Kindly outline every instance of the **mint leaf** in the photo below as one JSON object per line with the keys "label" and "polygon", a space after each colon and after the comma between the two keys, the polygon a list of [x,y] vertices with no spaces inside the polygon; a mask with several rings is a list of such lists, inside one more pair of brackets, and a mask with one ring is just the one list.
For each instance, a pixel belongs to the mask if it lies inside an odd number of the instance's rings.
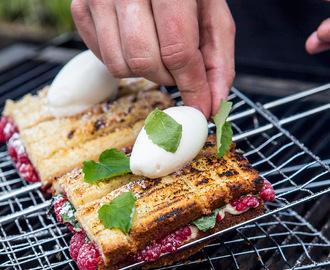
{"label": "mint leaf", "polygon": [[230,146],[232,142],[233,130],[232,132],[231,124],[226,121],[223,126],[222,128],[221,141],[221,145],[218,149],[218,157],[223,157],[227,151],[229,151]]}
{"label": "mint leaf", "polygon": [[181,138],[182,134],[182,125],[178,123],[171,117],[157,108],[149,114],[145,121],[145,125],[144,129],[145,129],[149,139],[155,144],[162,148],[168,152],[175,153],[180,143]]}
{"label": "mint leaf", "polygon": [[226,99],[224,100],[221,99],[221,101],[219,109],[216,115],[211,118],[214,120],[216,126],[217,146],[217,152],[218,150],[217,156],[218,158],[223,157],[226,152],[228,151],[230,146],[232,142],[232,138],[233,132],[231,126],[226,120],[231,110],[232,106],[232,102],[228,102]]}
{"label": "mint leaf", "polygon": [[70,201],[65,201],[62,206],[61,211],[60,209],[60,214],[63,220],[63,223],[70,223],[71,225],[75,225],[77,221],[74,215],[74,214],[76,211],[76,210],[73,205],[72,205]]}
{"label": "mint leaf", "polygon": [[83,162],[83,173],[85,174],[84,179],[85,182],[90,183],[103,179],[125,174],[131,172],[130,167],[130,160],[123,151],[119,151],[115,148],[106,150],[100,155],[99,159],[99,163],[92,160]]}
{"label": "mint leaf", "polygon": [[131,229],[134,216],[135,212],[135,201],[137,200],[135,194],[131,192],[125,192],[120,195],[114,199],[108,204],[101,207],[98,212],[98,217],[103,223],[105,227],[110,229],[115,228],[120,229],[127,234]]}
{"label": "mint leaf", "polygon": [[221,209],[221,208],[215,210],[209,215],[204,216],[191,222],[193,224],[200,230],[204,232],[210,229],[214,228],[214,227],[216,223],[216,218]]}

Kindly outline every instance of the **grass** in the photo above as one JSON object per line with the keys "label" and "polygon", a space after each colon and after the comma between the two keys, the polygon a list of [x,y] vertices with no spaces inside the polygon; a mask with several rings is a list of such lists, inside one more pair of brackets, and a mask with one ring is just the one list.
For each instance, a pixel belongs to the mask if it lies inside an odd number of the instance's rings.
{"label": "grass", "polygon": [[4,0],[0,0],[0,20],[7,23],[20,24],[30,26],[43,28],[44,27],[49,28],[53,28],[57,34],[69,31],[75,30],[74,22],[71,15],[70,8],[71,0]]}

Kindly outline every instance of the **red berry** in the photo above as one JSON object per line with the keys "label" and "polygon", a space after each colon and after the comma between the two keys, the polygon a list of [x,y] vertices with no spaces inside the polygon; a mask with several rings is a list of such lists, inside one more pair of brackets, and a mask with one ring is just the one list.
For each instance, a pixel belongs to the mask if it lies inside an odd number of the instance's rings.
{"label": "red berry", "polygon": [[67,222],[63,224],[69,229],[71,233],[75,234],[78,233],[74,230],[74,226],[71,224]]}
{"label": "red berry", "polygon": [[260,193],[259,194],[260,197],[266,201],[270,201],[271,202],[275,200],[275,192],[271,184],[268,180],[264,179],[264,184],[262,189]]}
{"label": "red berry", "polygon": [[158,240],[154,243],[150,244],[143,249],[134,254],[129,255],[127,258],[128,261],[135,261],[139,262],[144,261],[150,261],[157,260],[162,253],[175,252],[182,244],[191,234],[191,230],[189,226],[184,227],[180,228]]}
{"label": "red berry", "polygon": [[259,204],[259,203],[258,199],[253,196],[249,196],[246,204],[248,208],[256,208]]}
{"label": "red berry", "polygon": [[234,200],[230,201],[230,204],[235,207],[237,204],[239,199],[232,199]]}
{"label": "red berry", "polygon": [[[35,182],[39,181],[39,177],[34,168],[32,164],[29,161],[25,163],[21,163],[20,167],[18,168],[20,173],[22,177],[23,178],[30,182]],[[19,163],[18,161],[17,166]]]}
{"label": "red berry", "polygon": [[22,163],[27,163],[31,162],[29,160],[26,152],[24,148],[24,151],[17,151],[17,160]]}
{"label": "red berry", "polygon": [[18,161],[16,163],[16,167],[19,172],[21,165],[22,167],[22,163]]}
{"label": "red berry", "polygon": [[17,127],[13,122],[10,117],[9,119],[8,117],[7,122],[3,129],[3,135],[4,141],[8,141],[12,136],[14,133],[18,133],[19,132]]}
{"label": "red berry", "polygon": [[62,224],[63,224],[63,220],[61,215],[60,212],[62,208],[63,203],[69,199],[66,198],[61,198],[60,200],[54,203],[54,210],[56,217],[57,221]]}
{"label": "red berry", "polygon": [[259,203],[258,199],[253,196],[247,196],[243,197],[240,198],[236,199],[235,199],[230,202],[231,206],[236,207],[234,208],[238,211],[245,211],[251,208],[256,208],[259,204]]}
{"label": "red berry", "polygon": [[79,232],[81,233],[76,233],[72,238],[70,242],[70,255],[75,262],[77,261],[78,255],[80,249],[86,242],[86,235],[87,234]]}
{"label": "red berry", "polygon": [[216,221],[218,222],[222,220],[222,218],[220,214],[220,212],[217,216]]}
{"label": "red berry", "polygon": [[8,153],[9,155],[16,164],[17,161],[17,154],[16,150],[14,146],[10,144],[8,144]]}
{"label": "red berry", "polygon": [[80,248],[77,259],[77,264],[79,269],[82,270],[96,270],[99,262],[101,258],[100,253],[95,243],[90,242],[86,244],[85,244]]}
{"label": "red berry", "polygon": [[4,132],[4,130],[8,122],[8,117],[6,116],[4,116],[0,118],[0,142],[6,142]]}

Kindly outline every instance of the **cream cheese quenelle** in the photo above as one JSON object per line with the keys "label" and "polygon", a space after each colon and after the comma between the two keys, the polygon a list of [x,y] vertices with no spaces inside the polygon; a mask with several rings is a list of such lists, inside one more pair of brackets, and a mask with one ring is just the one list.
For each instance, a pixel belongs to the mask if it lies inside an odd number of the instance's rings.
{"label": "cream cheese quenelle", "polygon": [[193,107],[185,106],[175,107],[165,109],[163,112],[167,114],[171,117],[178,123],[182,125],[182,136],[178,147],[175,153],[168,152],[155,144],[148,138],[145,128],[141,130],[133,147],[130,160],[130,168],[133,173],[137,175],[142,175],[151,178],[156,178],[161,177],[180,169],[194,159],[203,147],[206,141],[208,134],[208,126],[207,121],[203,113]]}
{"label": "cream cheese quenelle", "polygon": [[81,113],[106,99],[114,100],[117,96],[119,80],[111,76],[106,67],[89,49],[77,55],[66,64],[56,76],[51,85],[47,96],[51,112],[56,118],[75,115]]}

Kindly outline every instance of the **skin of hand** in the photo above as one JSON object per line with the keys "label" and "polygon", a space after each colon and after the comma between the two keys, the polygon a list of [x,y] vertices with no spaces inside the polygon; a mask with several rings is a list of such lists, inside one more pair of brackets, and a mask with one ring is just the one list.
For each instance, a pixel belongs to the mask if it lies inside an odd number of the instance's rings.
{"label": "skin of hand", "polygon": [[185,105],[193,106],[201,110],[207,118],[217,112],[221,99],[226,98],[235,77],[234,54],[235,25],[225,0],[73,0],[71,6],[72,14],[79,32],[87,46],[94,52],[97,57],[105,63],[110,73],[115,77],[119,78],[141,76],[163,85],[177,85]]}
{"label": "skin of hand", "polygon": [[308,53],[313,54],[319,53],[330,49],[330,17],[322,22],[316,31],[311,34],[307,40],[305,46]]}

